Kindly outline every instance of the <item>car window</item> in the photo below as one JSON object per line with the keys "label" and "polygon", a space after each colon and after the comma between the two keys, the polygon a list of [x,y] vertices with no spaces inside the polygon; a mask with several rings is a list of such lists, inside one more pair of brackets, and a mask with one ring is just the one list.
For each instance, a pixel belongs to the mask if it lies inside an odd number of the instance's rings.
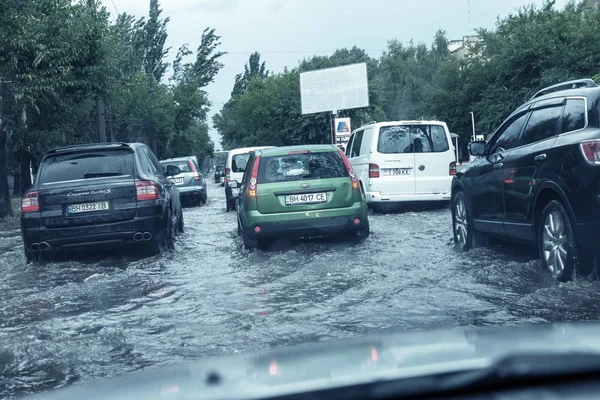
{"label": "car window", "polygon": [[345,177],[349,176],[347,169],[342,158],[338,152],[320,152],[318,153],[288,154],[279,156],[261,157],[259,168],[259,183],[270,183],[292,181],[306,179],[321,179]]}
{"label": "car window", "polygon": [[188,173],[192,172],[189,162],[185,160],[182,160],[178,161],[165,161],[161,162],[161,164],[165,169],[167,165],[172,165],[176,166],[180,169],[182,173]]}
{"label": "car window", "polygon": [[356,133],[353,133],[350,137],[346,145],[345,153],[348,158],[350,158],[351,151],[351,147],[353,143],[353,140],[356,135]]}
{"label": "car window", "polygon": [[359,131],[358,133],[357,131],[354,140],[352,144],[352,147],[350,155],[351,158],[359,156],[362,143],[363,135],[364,135],[364,131]]}
{"label": "car window", "polygon": [[152,151],[147,147],[142,147],[142,150],[146,156],[149,162],[149,167],[154,175],[162,175],[164,174],[163,169],[160,163]]}
{"label": "car window", "polygon": [[517,145],[519,136],[521,132],[529,114],[525,113],[514,117],[502,126],[501,126],[492,139],[489,146],[489,154],[496,154],[513,148]]}
{"label": "car window", "polygon": [[[242,182],[245,186],[247,184],[250,178],[251,172],[251,168],[247,168],[244,173],[242,180]],[[248,161],[248,166],[252,166],[255,158],[254,156],[251,156]]]}
{"label": "car window", "polygon": [[59,154],[46,158],[41,167],[40,176],[40,182],[43,184],[76,180],[107,177],[114,176],[134,176],[134,155],[131,151],[125,150],[109,150],[107,151],[99,151],[71,154]]}
{"label": "car window", "polygon": [[443,126],[433,124],[435,125],[416,125],[409,128],[412,135],[414,148],[414,153],[444,152],[449,150],[449,144],[446,132]]}
{"label": "car window", "polygon": [[245,172],[246,166],[250,156],[250,153],[245,153],[243,154],[237,154],[232,156],[232,164],[231,171],[235,173],[238,173]]}
{"label": "car window", "polygon": [[586,112],[585,107],[585,101],[582,99],[568,99],[564,108],[562,122],[561,133],[565,133],[585,128],[585,116]]}
{"label": "car window", "polygon": [[381,127],[379,133],[379,137],[377,151],[380,153],[392,154],[391,153],[413,153],[412,144],[412,138],[407,127],[400,125],[395,126],[389,126]]}
{"label": "car window", "polygon": [[521,145],[526,145],[558,135],[558,125],[562,114],[563,108],[562,106],[554,106],[538,109],[534,109],[532,112],[522,136]]}

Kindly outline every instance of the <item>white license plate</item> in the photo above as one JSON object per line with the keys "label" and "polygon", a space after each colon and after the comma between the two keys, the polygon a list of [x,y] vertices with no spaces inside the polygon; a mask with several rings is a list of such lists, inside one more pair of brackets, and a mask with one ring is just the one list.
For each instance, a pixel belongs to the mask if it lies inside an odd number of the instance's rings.
{"label": "white license plate", "polygon": [[68,213],[73,214],[87,212],[91,212],[104,211],[109,210],[109,204],[108,200],[103,202],[88,203],[69,205],[68,208]]}
{"label": "white license plate", "polygon": [[399,168],[395,169],[384,169],[383,171],[383,175],[393,176],[404,175],[411,175],[411,168]]}
{"label": "white license plate", "polygon": [[312,193],[310,194],[289,195],[285,196],[285,201],[286,205],[306,204],[313,203],[323,203],[327,201],[327,193]]}
{"label": "white license plate", "polygon": [[177,178],[170,178],[171,182],[172,182],[177,185],[183,184],[183,177],[179,177]]}

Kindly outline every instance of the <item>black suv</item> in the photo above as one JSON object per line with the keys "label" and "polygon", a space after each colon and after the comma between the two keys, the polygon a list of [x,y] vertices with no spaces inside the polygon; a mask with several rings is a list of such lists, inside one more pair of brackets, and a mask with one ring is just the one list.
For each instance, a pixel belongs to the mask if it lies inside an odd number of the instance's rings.
{"label": "black suv", "polygon": [[22,197],[21,218],[21,227],[27,263],[40,258],[43,252],[64,250],[85,245],[94,245],[139,243],[155,254],[172,247],[175,233],[183,231],[183,218],[178,189],[166,177],[179,174],[179,168],[169,165],[164,169],[152,152],[145,144],[105,143],[67,147],[49,151],[42,160],[33,185]]}
{"label": "black suv", "polygon": [[543,266],[549,270],[555,279],[565,281],[571,279],[577,265],[585,271],[592,266],[594,258],[600,250],[600,137],[600,87],[589,78],[557,84],[541,90],[509,116],[494,133],[488,142],[474,141],[469,146],[470,153],[477,158],[454,177],[452,184],[452,212],[454,239],[457,246],[465,250],[485,243],[486,236],[494,236],[538,245]]}

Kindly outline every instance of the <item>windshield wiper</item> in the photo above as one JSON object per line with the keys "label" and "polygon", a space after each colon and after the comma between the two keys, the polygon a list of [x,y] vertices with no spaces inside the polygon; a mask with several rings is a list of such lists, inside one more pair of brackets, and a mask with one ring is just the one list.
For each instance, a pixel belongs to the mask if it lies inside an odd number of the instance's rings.
{"label": "windshield wiper", "polygon": [[590,353],[558,353],[554,354],[529,354],[509,356],[499,360],[488,367],[472,370],[467,370],[435,375],[429,375],[383,382],[372,383],[369,398],[382,398],[413,395],[457,393],[456,392],[483,390],[489,392],[493,390],[505,389],[515,385],[522,385],[533,386],[542,381],[559,382],[559,378],[564,379],[570,376],[597,375],[600,371],[600,354]]}
{"label": "windshield wiper", "polygon": [[87,179],[101,177],[119,176],[123,175],[122,173],[118,172],[91,172],[93,173],[88,173],[84,174],[84,178]]}

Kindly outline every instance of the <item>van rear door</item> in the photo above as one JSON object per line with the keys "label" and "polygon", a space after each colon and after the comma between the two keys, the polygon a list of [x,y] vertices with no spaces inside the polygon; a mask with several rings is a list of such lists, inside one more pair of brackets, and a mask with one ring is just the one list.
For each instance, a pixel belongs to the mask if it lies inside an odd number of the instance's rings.
{"label": "van rear door", "polygon": [[450,173],[450,164],[455,160],[455,156],[452,150],[450,135],[442,124],[438,124],[411,125],[411,130],[415,151],[415,180],[416,194],[441,194],[450,192],[451,181],[453,177]]}
{"label": "van rear door", "polygon": [[389,195],[411,195],[415,194],[415,156],[413,146],[412,137],[408,128],[402,125],[395,125],[391,126],[380,126],[377,144],[377,155],[372,157],[372,163],[377,165],[379,169],[379,177],[369,179],[371,185],[368,190],[376,191],[380,192],[382,196]]}

